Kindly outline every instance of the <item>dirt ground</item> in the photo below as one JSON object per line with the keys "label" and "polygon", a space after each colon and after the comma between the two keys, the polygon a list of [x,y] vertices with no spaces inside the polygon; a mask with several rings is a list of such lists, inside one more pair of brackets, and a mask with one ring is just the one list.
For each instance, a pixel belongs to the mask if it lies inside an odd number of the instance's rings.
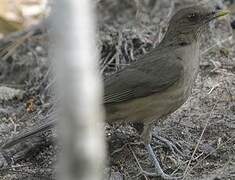
{"label": "dirt ground", "polygon": [[[179,176],[187,172],[186,179],[219,180],[235,180],[235,46],[235,42],[230,24],[235,18],[233,12],[230,18],[222,19],[210,24],[210,29],[202,36],[200,72],[191,97],[181,108],[154,127],[154,136],[152,144],[165,172]],[[0,143],[28,128],[53,118],[54,108],[53,87],[54,79],[51,73],[50,59],[48,53],[48,34],[44,31],[28,38],[10,53],[8,49],[2,49],[1,55],[6,58],[1,60],[0,75],[0,87],[10,87],[21,91],[20,95],[16,91],[8,98],[4,98],[0,89]],[[102,73],[106,76],[122,68],[148,51],[159,43],[167,27],[167,23],[175,9],[193,1],[187,0],[179,1],[163,0],[153,1],[149,0],[141,1],[132,1],[100,0],[97,5],[97,15],[99,30],[99,48],[101,55],[100,61]],[[106,134],[108,145],[108,164],[106,170],[107,179],[118,180],[124,179],[128,180],[161,179],[154,177],[149,177],[142,173],[142,169],[149,172],[155,172],[138,134],[131,124],[115,124],[106,126]],[[56,158],[56,153],[59,147],[53,144],[56,134],[54,130],[38,135],[32,143],[25,145],[34,147],[32,151],[10,152],[14,154],[12,167],[0,171],[0,179],[54,179]],[[174,154],[169,148],[155,137],[163,137],[174,143],[183,152]],[[224,8],[233,6],[232,1],[218,1],[207,3],[211,6]],[[9,56],[3,56],[8,51]],[[0,44],[5,48],[5,43]]]}

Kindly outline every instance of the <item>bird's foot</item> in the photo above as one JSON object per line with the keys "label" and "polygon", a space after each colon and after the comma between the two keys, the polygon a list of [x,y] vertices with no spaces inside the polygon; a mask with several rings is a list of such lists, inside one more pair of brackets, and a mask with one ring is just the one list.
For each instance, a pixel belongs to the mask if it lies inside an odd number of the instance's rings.
{"label": "bird's foot", "polygon": [[182,158],[183,157],[185,156],[182,151],[181,149],[182,149],[180,145],[178,144],[176,145],[167,139],[163,137],[159,136],[155,136],[156,140],[157,139],[166,145],[172,152],[177,158],[179,154]]}
{"label": "bird's foot", "polygon": [[177,179],[181,179],[183,177],[174,177],[165,173],[164,172],[161,167],[158,160],[157,159],[150,144],[146,145],[146,148],[149,154],[149,156],[155,167],[156,173],[149,173],[144,171],[142,172],[148,176],[157,176],[167,180]]}

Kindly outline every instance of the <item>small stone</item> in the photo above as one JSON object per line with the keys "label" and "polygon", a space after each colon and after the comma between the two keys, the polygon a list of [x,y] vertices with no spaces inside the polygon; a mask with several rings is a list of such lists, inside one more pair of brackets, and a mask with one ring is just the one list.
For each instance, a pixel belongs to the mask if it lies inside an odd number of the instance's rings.
{"label": "small stone", "polygon": [[27,55],[32,57],[33,55],[33,53],[32,52],[28,52]]}
{"label": "small stone", "polygon": [[44,50],[43,49],[41,46],[37,46],[36,49],[37,52],[40,53]]}

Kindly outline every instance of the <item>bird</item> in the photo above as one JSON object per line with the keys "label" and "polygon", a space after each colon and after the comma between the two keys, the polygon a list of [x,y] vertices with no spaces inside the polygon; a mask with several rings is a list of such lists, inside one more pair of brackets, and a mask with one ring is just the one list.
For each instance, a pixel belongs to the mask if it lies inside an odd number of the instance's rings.
{"label": "bird", "polygon": [[139,122],[144,125],[144,129],[142,133],[142,138],[154,164],[158,175],[162,176],[165,179],[170,179],[171,177],[163,172],[158,161],[153,152],[150,142],[151,142],[153,122],[164,118],[178,109],[185,103],[191,94],[193,86],[199,70],[200,42],[200,36],[205,30],[209,22],[217,18],[227,15],[228,11],[222,10],[218,11],[199,5],[200,6],[195,6],[184,8],[174,14],[169,23],[168,29],[163,39],[158,46],[148,53],[147,53],[138,60],[129,65],[128,67],[108,77],[104,84],[105,93],[104,100],[108,122],[114,122],[118,120],[123,120],[131,122]]}
{"label": "bird", "polygon": [[[159,161],[156,157],[151,145],[153,123],[161,119],[165,119],[168,115],[180,108],[187,100],[191,94],[193,86],[199,70],[200,44],[201,36],[211,21],[218,18],[229,14],[228,10],[217,10],[201,5],[196,5],[183,8],[177,11],[171,18],[166,32],[159,45],[129,65],[115,73],[112,74],[104,79],[104,95],[103,102],[106,113],[106,122],[110,123],[117,122],[123,122],[139,123],[144,126],[141,136],[145,145],[151,160],[155,168],[156,174],[164,179],[174,179],[178,177],[172,177],[164,172],[160,165]],[[0,148],[3,149],[9,147],[18,143],[24,139],[54,126],[57,122],[54,120],[40,126],[14,138]]]}

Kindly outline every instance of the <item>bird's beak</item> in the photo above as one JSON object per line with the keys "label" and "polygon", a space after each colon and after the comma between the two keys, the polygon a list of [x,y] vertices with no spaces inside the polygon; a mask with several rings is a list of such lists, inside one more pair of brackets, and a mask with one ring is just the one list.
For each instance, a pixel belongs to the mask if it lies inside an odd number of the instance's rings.
{"label": "bird's beak", "polygon": [[217,19],[221,17],[223,17],[231,13],[229,12],[231,11],[225,10],[220,10],[216,11],[210,14],[209,17],[207,17],[205,21],[204,20],[203,24],[206,24],[210,22],[215,19]]}
{"label": "bird's beak", "polygon": [[215,12],[211,19],[211,20],[215,19],[226,16],[226,15],[230,14],[230,11],[226,10],[220,10],[216,12]]}

